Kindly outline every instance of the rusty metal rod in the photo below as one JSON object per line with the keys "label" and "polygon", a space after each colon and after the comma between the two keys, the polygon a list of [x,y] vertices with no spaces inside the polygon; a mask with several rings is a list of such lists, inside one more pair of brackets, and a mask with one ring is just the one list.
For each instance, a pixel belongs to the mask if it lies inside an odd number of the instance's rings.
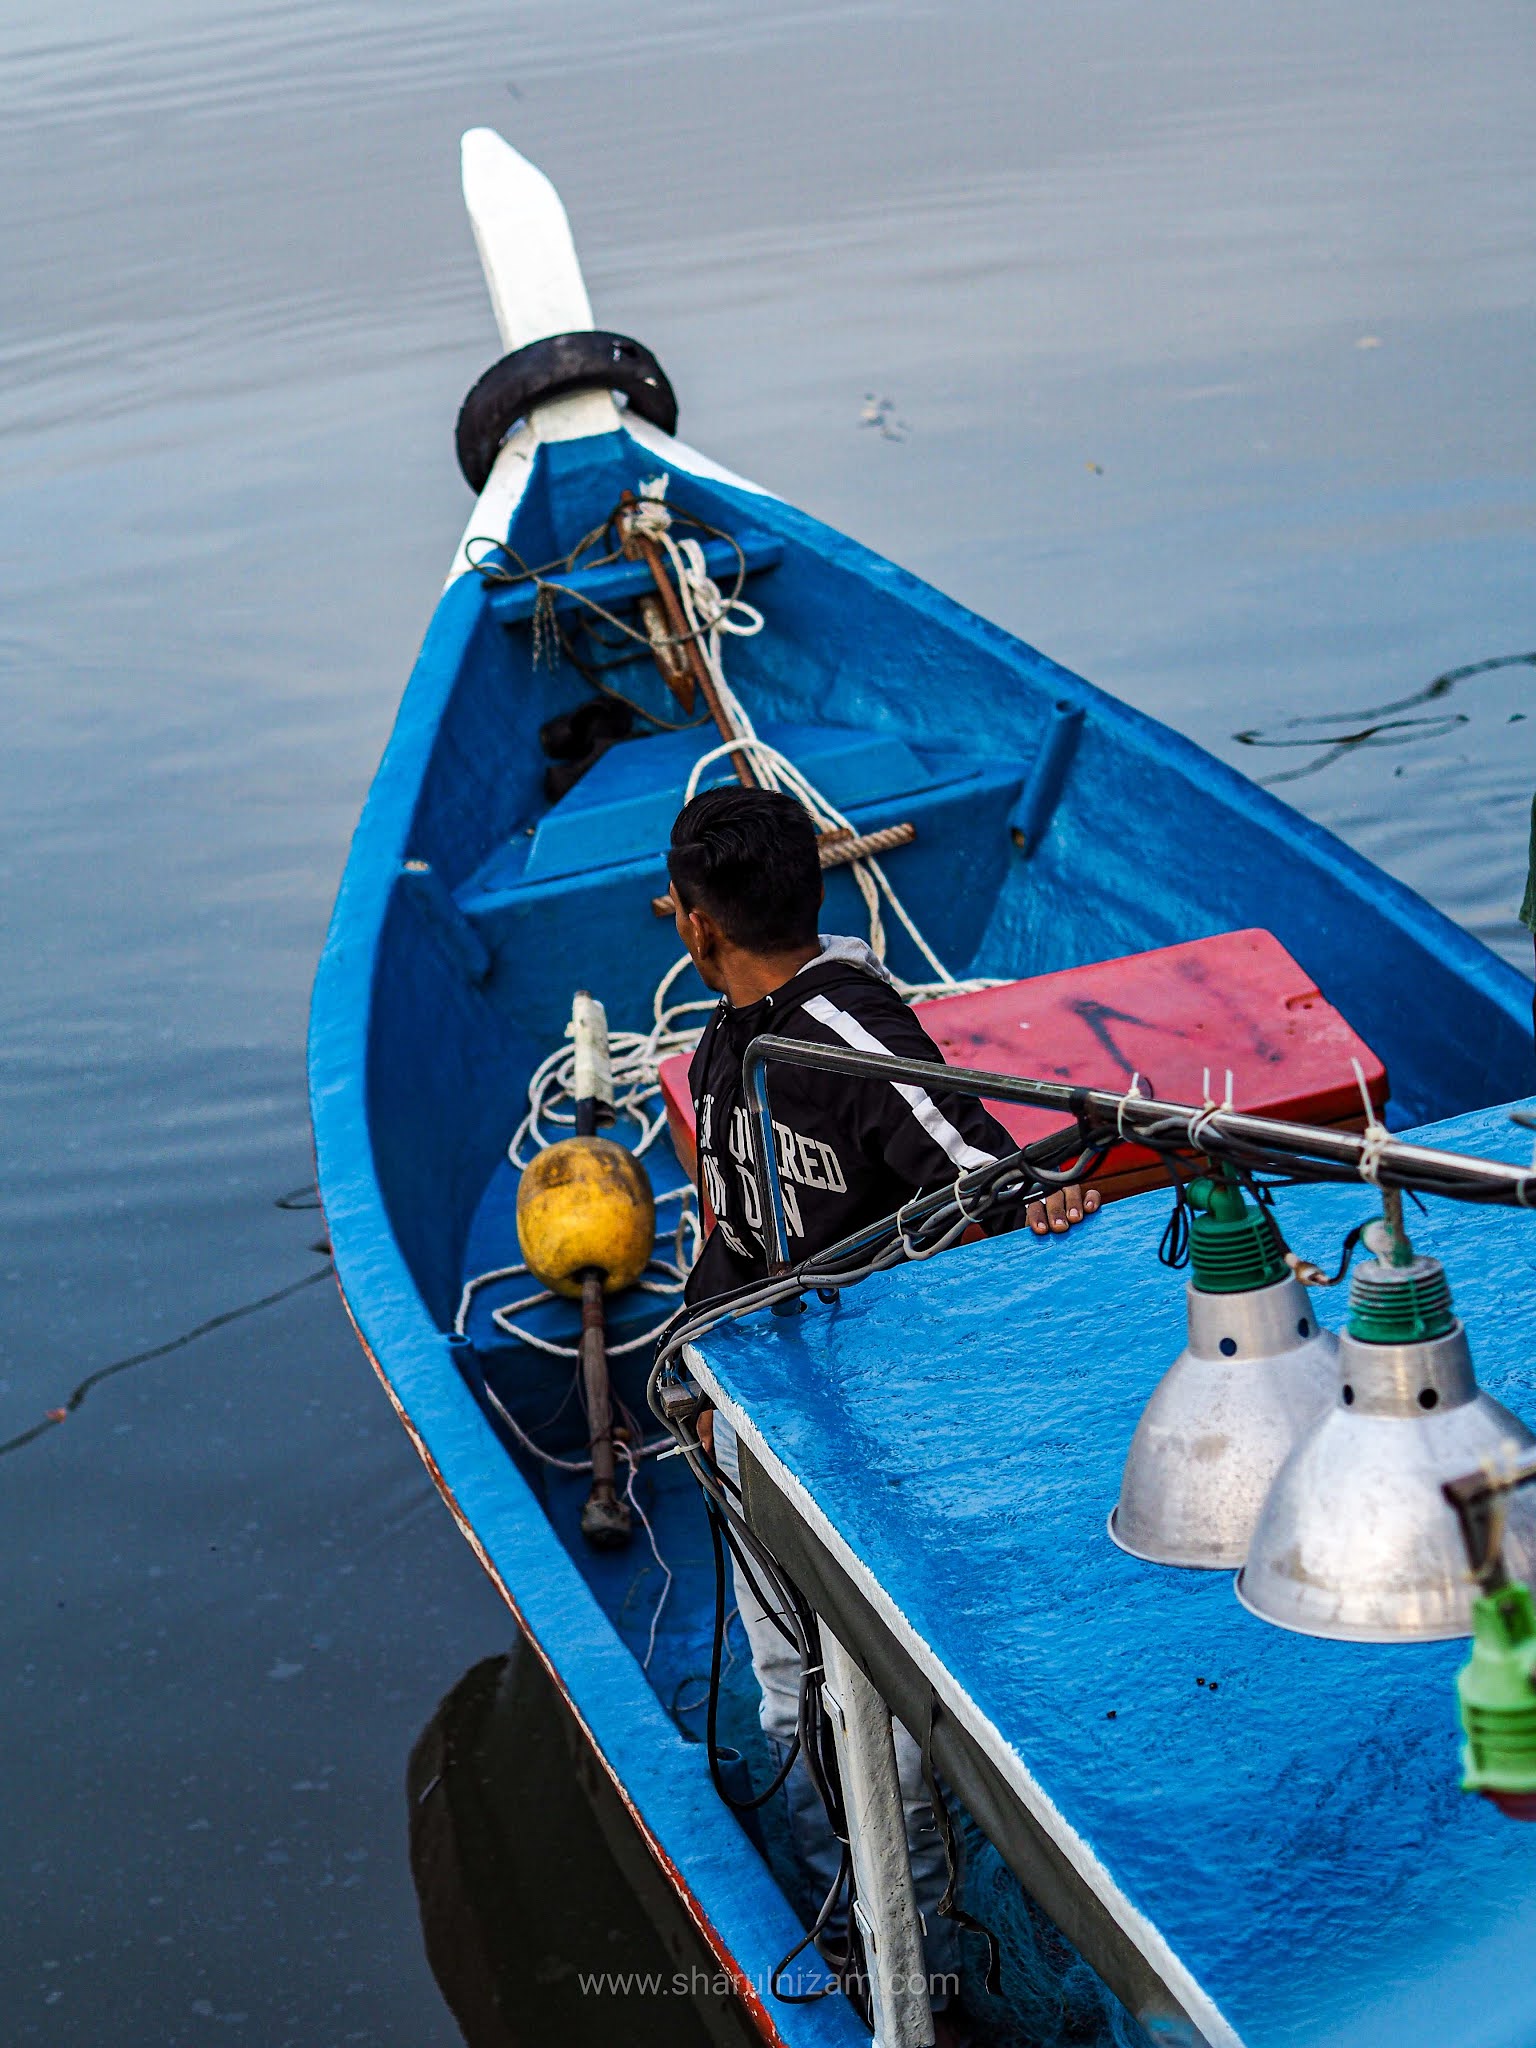
{"label": "rusty metal rod", "polygon": [[670,635],[666,613],[658,596],[651,594],[639,599],[639,610],[657,669],[685,714],[692,716],[697,696],[695,680],[684,648],[676,643]]}
{"label": "rusty metal rod", "polygon": [[[673,639],[682,649],[697,689],[702,695],[723,740],[730,743],[743,737],[733,729],[721,704],[709,666],[697,638],[688,625],[676,587],[669,576],[657,542],[639,529],[630,515],[624,523],[624,546],[626,553],[639,555],[650,569]],[[739,781],[746,787],[758,786],[744,748],[731,754],[731,762]],[[622,493],[621,504],[631,513],[639,503],[629,491]],[[652,647],[665,679],[671,684],[659,650]]]}

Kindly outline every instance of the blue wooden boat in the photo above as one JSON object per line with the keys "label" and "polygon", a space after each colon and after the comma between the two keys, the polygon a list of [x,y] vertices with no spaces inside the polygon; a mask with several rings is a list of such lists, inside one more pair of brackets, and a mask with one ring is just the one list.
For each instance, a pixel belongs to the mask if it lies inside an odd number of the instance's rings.
{"label": "blue wooden boat", "polygon": [[[465,137],[466,191],[511,368],[461,423],[461,454],[482,489],[355,835],[315,987],[309,1058],[320,1187],[343,1295],[365,1351],[447,1504],[564,1698],[601,1775],[703,1953],[728,1982],[691,1997],[713,2038],[798,2044],[869,2039],[841,1997],[789,2006],[768,1987],[803,1926],[760,1846],[716,1796],[700,1746],[713,1577],[696,1487],[681,1460],[649,1465],[639,1495],[653,1543],[593,1551],[580,1539],[584,1481],[530,1454],[526,1442],[572,1458],[585,1431],[570,1406],[572,1310],[553,1300],[499,1321],[494,1286],[465,1298],[466,1281],[519,1263],[509,1145],[578,987],[605,1001],[612,1027],[643,1034],[676,956],[663,847],[710,728],[654,731],[595,748],[593,765],[553,800],[539,730],[593,696],[570,661],[550,658],[550,637],[574,611],[633,621],[649,574],[614,552],[592,567],[572,552],[665,475],[665,504],[697,524],[707,567],[766,622],[730,645],[731,687],[858,835],[911,826],[888,865],[912,921],[953,971],[1003,981],[1253,928],[1276,937],[1382,1060],[1395,1131],[1524,1095],[1531,1084],[1529,984],[1414,894],[1203,751],[667,432],[670,394],[641,351],[596,367],[570,233],[552,189],[497,137]],[[1017,1922],[1034,1946],[991,2037],[1265,2043],[1536,2040],[1530,2004],[1510,1989],[1535,1906],[1523,1836],[1452,1789],[1455,1744],[1445,1645],[1369,1663],[1372,1698],[1388,1697],[1399,1750],[1356,1713],[1363,1651],[1264,1630],[1213,1576],[1170,1573],[1128,1558],[1102,1536],[1108,1486],[1149,1383],[1143,1360],[1178,1349],[1179,1293],[1150,1259],[1167,1208],[1151,1197],[1121,1203],[1067,1247],[999,1240],[872,1282],[833,1330],[807,1317],[791,1355],[763,1317],[708,1346],[707,1367],[723,1403],[814,1503],[847,1570],[930,1650],[1039,1787],[1037,1863],[1024,1873],[1111,1988],[1098,1987],[1031,1908]],[[963,1536],[938,1472],[966,1459],[959,1414],[1008,1403],[1007,1479],[967,1479]],[[637,1289],[609,1304],[615,1390],[642,1414],[656,1298]],[[1023,1360],[995,1332],[1059,1329],[1074,1361],[1071,1400],[1051,1399],[1051,1345]],[[1417,1942],[1451,1989],[1417,2031],[1402,1983]],[[829,872],[827,930],[863,930],[866,911],[848,867]],[[1516,1405],[1532,1378],[1507,1332],[1493,1376]],[[1349,1775],[1362,1743],[1392,1781],[1378,1811]],[[890,920],[890,962],[913,981],[932,980],[906,929]],[[1476,1216],[1457,1219],[1466,1266],[1492,1311]],[[681,724],[652,669],[626,669],[625,689]],[[738,1670],[726,1720],[750,1750],[751,1684]],[[659,1195],[683,1187],[683,1171],[659,1141],[648,1152]],[[1433,1777],[1432,1826],[1448,1846],[1445,1884],[1413,1775]],[[1055,2011],[1029,2006],[1042,1955],[1056,1972]],[[1032,1446],[1067,1445],[1037,1483]],[[1341,1197],[1306,1201],[1331,1228]]]}

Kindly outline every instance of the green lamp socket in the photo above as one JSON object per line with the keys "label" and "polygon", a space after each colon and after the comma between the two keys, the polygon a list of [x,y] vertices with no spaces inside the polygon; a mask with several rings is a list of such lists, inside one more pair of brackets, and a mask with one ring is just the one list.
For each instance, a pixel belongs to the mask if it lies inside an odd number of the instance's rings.
{"label": "green lamp socket", "polygon": [[1432,1341],[1449,1333],[1455,1322],[1451,1292],[1442,1264],[1432,1257],[1416,1255],[1405,1265],[1382,1260],[1365,1262],[1356,1267],[1351,1277],[1349,1331],[1360,1342],[1399,1345]]}
{"label": "green lamp socket", "polygon": [[1219,1294],[1251,1291],[1267,1287],[1288,1276],[1279,1232],[1268,1212],[1246,1200],[1241,1189],[1233,1180],[1204,1177],[1190,1182],[1184,1193],[1194,1213],[1190,1230],[1191,1280],[1198,1292]]}
{"label": "green lamp socket", "polygon": [[1457,1681],[1464,1737],[1462,1789],[1484,1794],[1515,1818],[1536,1819],[1536,1612],[1528,1586],[1512,1581],[1492,1592],[1480,1595],[1473,1604],[1473,1650]]}

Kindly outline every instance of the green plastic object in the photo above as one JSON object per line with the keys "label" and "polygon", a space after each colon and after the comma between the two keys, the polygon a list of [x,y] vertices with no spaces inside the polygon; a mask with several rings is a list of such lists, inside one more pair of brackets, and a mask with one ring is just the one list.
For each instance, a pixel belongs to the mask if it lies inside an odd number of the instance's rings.
{"label": "green plastic object", "polygon": [[1451,1292],[1442,1264],[1431,1257],[1417,1255],[1405,1266],[1378,1260],[1357,1265],[1351,1279],[1349,1333],[1358,1341],[1377,1344],[1402,1344],[1430,1341],[1448,1334],[1455,1324]]}
{"label": "green plastic object", "polygon": [[1527,1585],[1513,1581],[1473,1601],[1473,1654],[1459,1674],[1457,1684],[1463,1730],[1463,1790],[1491,1795],[1497,1800],[1524,1801],[1536,1796],[1536,1611]]}
{"label": "green plastic object", "polygon": [[1226,1179],[1202,1178],[1189,1183],[1185,1194],[1194,1212],[1190,1235],[1192,1282],[1198,1291],[1216,1294],[1243,1292],[1264,1288],[1288,1276],[1279,1233],[1269,1213],[1246,1200],[1239,1186]]}

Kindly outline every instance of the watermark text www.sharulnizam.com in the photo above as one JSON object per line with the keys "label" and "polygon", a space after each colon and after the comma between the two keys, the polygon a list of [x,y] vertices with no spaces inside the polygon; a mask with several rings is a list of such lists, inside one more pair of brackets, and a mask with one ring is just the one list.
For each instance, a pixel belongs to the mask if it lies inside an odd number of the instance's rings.
{"label": "watermark text www.sharulnizam.com", "polygon": [[[581,1995],[628,1998],[683,1997],[730,1997],[751,1989],[767,1997],[773,1990],[764,1972],[760,1979],[695,1964],[690,1970],[578,1972],[578,1984]],[[959,1974],[945,1973],[921,1977],[911,1986],[905,1980],[890,1988],[898,1993],[922,1987],[933,2000],[959,1995]],[[842,1980],[832,1972],[806,1973],[816,1984],[842,1988]],[[796,1986],[786,1981],[780,1988],[795,1990]],[[787,1980],[797,1974],[792,1971],[784,1973]]]}

